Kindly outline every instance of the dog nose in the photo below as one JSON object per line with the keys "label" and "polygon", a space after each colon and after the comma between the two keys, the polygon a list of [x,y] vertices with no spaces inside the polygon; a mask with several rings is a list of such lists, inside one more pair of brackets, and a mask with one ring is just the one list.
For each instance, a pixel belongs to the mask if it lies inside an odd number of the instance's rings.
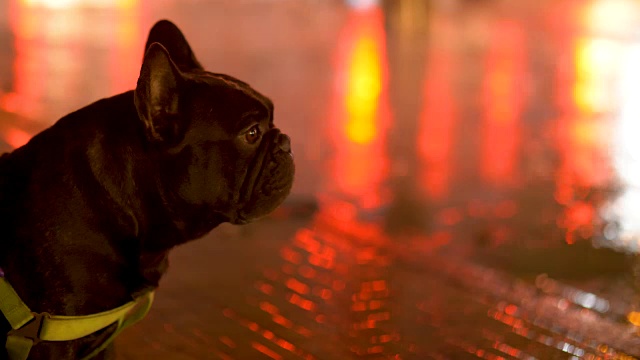
{"label": "dog nose", "polygon": [[278,138],[278,148],[284,152],[288,153],[291,152],[290,137],[285,134],[281,134]]}

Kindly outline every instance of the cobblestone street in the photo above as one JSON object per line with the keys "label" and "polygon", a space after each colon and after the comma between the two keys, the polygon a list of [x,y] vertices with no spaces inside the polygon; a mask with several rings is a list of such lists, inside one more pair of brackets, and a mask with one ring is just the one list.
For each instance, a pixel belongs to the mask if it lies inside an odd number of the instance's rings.
{"label": "cobblestone street", "polygon": [[135,87],[148,29],[158,19],[169,18],[181,28],[205,69],[238,77],[270,97],[275,104],[275,123],[290,136],[296,164],[296,178],[292,193],[284,205],[267,218],[245,226],[222,225],[204,238],[175,249],[149,316],[117,338],[118,359],[325,360],[356,359],[619,360],[640,358],[637,251],[640,243],[640,149],[638,145],[640,34],[640,4],[634,0],[428,0],[343,1],[335,0],[67,0],[0,0],[0,151],[11,151],[64,115],[97,100]]}
{"label": "cobblestone street", "polygon": [[456,246],[431,238],[418,239],[410,253],[394,253],[384,244],[367,243],[372,238],[359,239],[318,221],[291,221],[270,219],[244,228],[223,227],[204,240],[186,246],[173,254],[171,271],[162,284],[153,309],[148,318],[118,339],[118,352],[121,359],[326,359],[385,358],[420,359],[513,358],[517,359],[622,358],[640,352],[640,339],[626,319],[629,304],[615,300],[632,295],[624,281],[601,277],[583,284],[597,284],[603,297],[592,295],[594,304],[606,304],[607,309],[594,305],[587,311],[573,287],[546,277],[517,277],[500,270],[473,263],[471,259],[457,256]]}

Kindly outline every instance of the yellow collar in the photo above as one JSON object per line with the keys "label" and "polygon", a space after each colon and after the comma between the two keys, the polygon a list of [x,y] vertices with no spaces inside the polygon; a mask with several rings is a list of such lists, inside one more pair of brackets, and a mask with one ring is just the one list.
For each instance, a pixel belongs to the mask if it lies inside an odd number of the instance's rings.
{"label": "yellow collar", "polygon": [[47,313],[33,313],[21,299],[9,283],[4,278],[0,276],[0,310],[13,329],[7,334],[6,346],[10,360],[26,360],[33,345],[40,341],[67,341],[74,340],[84,337],[115,323],[118,323],[118,327],[113,334],[83,359],[89,359],[105,349],[122,330],[144,318],[150,309],[154,296],[154,292],[149,292],[130,302],[115,309],[95,314],[80,316],[67,316],[51,315]]}

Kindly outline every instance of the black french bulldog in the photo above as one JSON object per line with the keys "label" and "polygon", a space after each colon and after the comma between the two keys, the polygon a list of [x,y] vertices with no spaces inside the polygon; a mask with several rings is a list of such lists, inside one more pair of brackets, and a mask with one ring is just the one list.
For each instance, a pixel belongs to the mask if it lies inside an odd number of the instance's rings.
{"label": "black french bulldog", "polygon": [[[110,310],[130,301],[137,295],[157,286],[168,265],[168,253],[173,247],[201,237],[223,222],[244,224],[269,213],[282,203],[292,187],[294,167],[289,138],[273,125],[273,103],[245,83],[230,76],[204,71],[180,30],[171,22],[162,19],[151,29],[136,90],[98,101],[66,116],[22,147],[0,157],[0,268],[23,301],[35,312],[46,312],[57,315],[84,315]],[[90,336],[68,342],[40,342],[32,348],[29,359],[77,359],[88,353],[116,327],[112,326]],[[4,347],[9,325],[0,313],[0,358],[7,357]],[[112,345],[95,358],[112,358],[114,353]]]}

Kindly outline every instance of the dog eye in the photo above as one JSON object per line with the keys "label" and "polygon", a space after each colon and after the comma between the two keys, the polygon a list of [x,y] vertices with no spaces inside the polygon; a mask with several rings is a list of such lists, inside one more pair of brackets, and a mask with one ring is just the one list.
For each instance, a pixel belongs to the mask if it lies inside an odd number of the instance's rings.
{"label": "dog eye", "polygon": [[261,134],[260,129],[258,125],[255,125],[249,129],[245,134],[245,139],[249,144],[253,144],[259,140],[261,136]]}

